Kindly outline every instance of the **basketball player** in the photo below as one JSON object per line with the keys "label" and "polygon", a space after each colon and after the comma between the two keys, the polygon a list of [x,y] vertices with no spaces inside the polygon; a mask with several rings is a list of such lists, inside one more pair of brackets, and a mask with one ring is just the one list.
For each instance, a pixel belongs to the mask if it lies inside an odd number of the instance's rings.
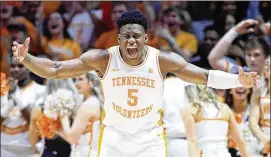
{"label": "basketball player", "polygon": [[189,157],[231,157],[227,147],[227,138],[228,132],[232,136],[238,147],[242,157],[249,157],[248,149],[247,145],[245,141],[241,135],[236,121],[234,116],[230,108],[225,104],[220,103],[216,97],[215,92],[211,89],[205,86],[199,85],[194,86],[190,86],[186,87],[188,92],[187,93],[191,103],[191,105],[183,109],[182,114],[185,126],[188,143]]}
{"label": "basketball player", "polygon": [[[112,47],[106,50],[94,49],[88,51],[77,59],[65,61],[53,61],[46,59],[35,57],[27,53],[30,40],[29,37],[23,45],[15,42],[12,48],[15,59],[21,62],[33,72],[42,77],[55,79],[60,78],[76,77],[95,69],[100,76],[105,98],[101,118],[103,125],[99,141],[99,157],[111,157],[130,156],[141,157],[145,156],[152,157],[166,157],[166,149],[162,124],[161,119],[161,111],[163,99],[163,77],[170,72],[175,74],[182,79],[192,83],[205,84],[213,88],[234,88],[242,86],[247,87],[256,86],[259,77],[255,72],[245,73],[240,69],[239,75],[231,74],[221,71],[205,70],[188,63],[180,56],[173,52],[163,52],[149,46],[145,45],[148,40],[147,33],[148,22],[143,14],[135,10],[124,12],[118,20],[118,41],[120,45]],[[74,132],[71,136],[76,139],[80,137],[80,133],[84,128],[80,127],[79,133]],[[100,109],[94,109],[89,111],[84,111],[90,114],[96,114]],[[74,124],[82,122],[85,117],[75,119]],[[247,20],[246,22],[250,24],[257,23],[253,20]],[[94,121],[95,116],[91,116]],[[92,108],[97,108],[97,105]]]}

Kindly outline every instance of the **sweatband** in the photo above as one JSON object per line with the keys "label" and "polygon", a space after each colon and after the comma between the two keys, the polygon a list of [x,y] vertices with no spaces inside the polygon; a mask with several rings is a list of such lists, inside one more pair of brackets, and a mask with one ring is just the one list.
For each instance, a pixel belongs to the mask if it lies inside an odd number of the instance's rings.
{"label": "sweatband", "polygon": [[239,80],[238,75],[236,74],[232,74],[217,70],[209,70],[207,86],[212,88],[219,89],[228,89],[232,88],[243,87]]}
{"label": "sweatband", "polygon": [[238,33],[235,29],[235,27],[234,27],[228,31],[222,38],[222,40],[228,42],[228,43],[232,43],[238,35]]}

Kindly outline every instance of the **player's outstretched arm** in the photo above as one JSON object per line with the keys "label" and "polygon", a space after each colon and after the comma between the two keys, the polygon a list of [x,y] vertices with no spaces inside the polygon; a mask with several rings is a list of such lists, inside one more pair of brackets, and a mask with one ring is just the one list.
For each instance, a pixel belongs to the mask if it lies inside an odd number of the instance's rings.
{"label": "player's outstretched arm", "polygon": [[192,83],[200,84],[204,84],[212,88],[221,89],[227,89],[241,87],[256,87],[258,84],[260,76],[255,72],[243,72],[242,68],[239,68],[239,73],[238,75],[234,74],[232,74],[217,70],[208,70],[201,68],[198,67],[185,61],[181,56],[173,52],[163,52],[161,51],[159,55],[159,61],[161,72],[163,76],[170,72],[176,74],[177,76],[185,81]]}
{"label": "player's outstretched arm", "polygon": [[58,132],[56,133],[59,135],[64,139],[71,144],[75,144],[78,140],[85,130],[90,120],[91,122],[96,121],[100,119],[101,115],[100,102],[92,99],[84,101],[81,105],[78,111],[77,111],[75,119],[71,127],[68,125],[66,124],[69,124],[69,119],[67,116],[63,117],[62,117],[61,121],[62,125],[62,129]]}
{"label": "player's outstretched arm", "polygon": [[101,65],[103,65],[103,61],[107,62],[109,58],[109,54],[108,51],[104,50],[94,49],[87,52],[81,55],[79,58],[65,61],[54,61],[47,59],[43,58],[39,58],[31,55],[28,52],[28,46],[30,42],[30,38],[27,38],[24,44],[19,44],[16,42],[13,43],[12,52],[13,50],[13,58],[18,61],[23,63],[26,67],[34,73],[42,77],[47,78],[69,78],[79,76],[89,71],[94,70],[100,70]]}
{"label": "player's outstretched arm", "polygon": [[[224,59],[224,56],[226,56],[228,50],[235,38],[239,35],[254,31],[254,29],[249,27],[259,24],[258,23],[256,20],[249,19],[247,20],[241,21],[241,22],[227,32],[219,41],[214,47],[211,51],[208,57],[208,60],[210,64],[213,69],[219,69],[217,70],[227,71],[227,69],[231,69],[231,68],[233,65]],[[229,65],[229,66],[227,65],[228,63]]]}

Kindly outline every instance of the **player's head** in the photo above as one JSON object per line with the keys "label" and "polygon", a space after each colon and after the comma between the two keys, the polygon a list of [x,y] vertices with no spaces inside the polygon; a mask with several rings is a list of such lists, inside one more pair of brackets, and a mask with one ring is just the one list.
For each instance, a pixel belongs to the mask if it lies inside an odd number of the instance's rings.
{"label": "player's head", "polygon": [[259,74],[261,73],[263,68],[264,68],[264,64],[265,60],[270,54],[270,48],[269,46],[264,39],[253,38],[248,40],[245,46],[245,57],[246,63],[251,71],[254,71],[259,73]]}
{"label": "player's head", "polygon": [[126,56],[131,61],[139,59],[143,53],[144,48],[146,43],[148,42],[148,38],[146,33],[147,31],[148,25],[148,21],[146,17],[140,12],[136,10],[131,10],[122,14],[122,15],[118,20],[117,25],[118,23],[118,29],[119,33],[118,36],[118,40],[122,54]]}

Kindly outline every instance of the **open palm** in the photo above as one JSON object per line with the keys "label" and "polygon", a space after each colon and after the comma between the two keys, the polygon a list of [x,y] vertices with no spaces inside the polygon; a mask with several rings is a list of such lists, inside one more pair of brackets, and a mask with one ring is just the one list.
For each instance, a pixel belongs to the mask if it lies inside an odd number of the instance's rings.
{"label": "open palm", "polygon": [[30,43],[30,39],[29,37],[25,40],[24,44],[20,44],[15,41],[14,40],[12,48],[13,54],[13,58],[18,61],[21,62],[23,61],[28,51],[29,43]]}

